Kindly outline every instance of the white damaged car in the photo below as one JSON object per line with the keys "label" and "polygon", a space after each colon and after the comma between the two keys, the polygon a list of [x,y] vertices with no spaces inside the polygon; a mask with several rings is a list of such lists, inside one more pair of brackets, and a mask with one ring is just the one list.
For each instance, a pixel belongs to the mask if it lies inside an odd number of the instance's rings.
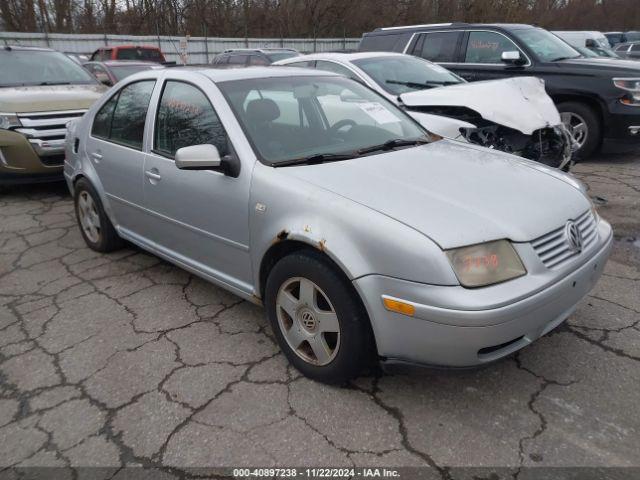
{"label": "white damaged car", "polygon": [[534,77],[518,77],[469,83],[452,72],[438,65],[417,57],[394,53],[364,52],[360,53],[322,53],[282,60],[273,64],[321,69],[341,74],[363,83],[405,109],[429,131],[444,137],[468,142],[518,155],[554,167],[566,170],[570,169],[574,140],[563,124],[553,101],[547,94],[542,80]]}

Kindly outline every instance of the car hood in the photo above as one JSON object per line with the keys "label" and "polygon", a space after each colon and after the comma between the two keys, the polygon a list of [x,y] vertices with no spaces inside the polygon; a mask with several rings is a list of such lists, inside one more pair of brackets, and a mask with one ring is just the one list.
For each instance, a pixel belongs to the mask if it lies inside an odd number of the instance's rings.
{"label": "car hood", "polygon": [[68,85],[34,86],[6,87],[0,88],[0,112],[19,113],[73,110],[89,108],[108,89],[104,85],[96,84],[88,84],[86,85]]}
{"label": "car hood", "polygon": [[507,154],[450,140],[443,140],[423,146],[327,164],[278,168],[284,175],[297,178],[351,200],[396,220],[426,235],[444,249],[452,248],[505,238],[518,242],[530,241],[563,225],[569,218],[575,218],[590,208],[589,201],[569,176],[545,166]]}
{"label": "car hood", "polygon": [[504,79],[466,83],[400,94],[400,99],[406,107],[437,106],[444,106],[467,107],[477,112],[485,119],[504,126],[518,130],[527,135],[531,135],[535,131],[539,129],[559,125],[561,122],[559,114],[552,100],[547,94],[542,80],[534,77],[519,77]]}
{"label": "car hood", "polygon": [[599,67],[603,73],[610,74],[614,76],[617,74],[631,74],[636,76],[640,76],[640,65],[637,61],[631,60],[599,57],[601,58],[580,58],[563,60],[555,63],[558,64],[567,64],[579,67],[583,66],[593,70],[593,67]]}

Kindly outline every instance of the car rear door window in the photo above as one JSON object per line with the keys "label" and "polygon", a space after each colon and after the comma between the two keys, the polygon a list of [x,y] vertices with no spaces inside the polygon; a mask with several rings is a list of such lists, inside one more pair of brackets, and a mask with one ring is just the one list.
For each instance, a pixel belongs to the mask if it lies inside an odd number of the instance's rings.
{"label": "car rear door window", "polygon": [[92,126],[91,135],[99,138],[108,140],[110,133],[113,114],[119,95],[116,94],[100,108],[96,115]]}
{"label": "car rear door window", "polygon": [[140,150],[142,149],[144,129],[148,108],[155,81],[139,81],[126,86],[106,103],[96,114],[92,128],[92,135],[97,137]]}
{"label": "car rear door window", "polygon": [[172,158],[177,150],[183,147],[204,144],[210,144],[216,146],[221,157],[229,153],[229,140],[226,132],[217,114],[205,94],[198,88],[190,84],[178,81],[167,81],[163,90],[156,117],[153,152]]}
{"label": "car rear door window", "polygon": [[462,32],[436,32],[432,33],[423,34],[416,45],[416,50],[415,54],[433,62],[456,62],[456,55],[458,42]]}
{"label": "car rear door window", "polygon": [[268,60],[264,58],[257,55],[251,55],[250,57],[249,55],[249,60],[248,64],[252,66],[266,66],[270,64]]}
{"label": "car rear door window", "polygon": [[229,58],[228,63],[234,65],[245,65],[247,60],[248,55],[230,55]]}
{"label": "car rear door window", "polygon": [[508,51],[521,51],[511,40],[504,36],[495,32],[481,31],[472,31],[469,34],[465,56],[465,63],[496,64],[502,64],[502,53]]}

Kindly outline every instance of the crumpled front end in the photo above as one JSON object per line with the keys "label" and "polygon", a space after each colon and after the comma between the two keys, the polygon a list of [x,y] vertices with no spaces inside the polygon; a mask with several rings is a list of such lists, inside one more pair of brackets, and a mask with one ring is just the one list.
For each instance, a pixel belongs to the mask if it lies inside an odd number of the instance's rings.
{"label": "crumpled front end", "polygon": [[561,124],[553,127],[548,127],[537,130],[530,135],[526,135],[514,129],[496,124],[481,127],[469,128],[461,128],[460,132],[467,141],[471,143],[517,155],[564,171],[569,171],[572,164],[572,153],[575,148],[575,142],[565,126]]}
{"label": "crumpled front end", "polygon": [[552,100],[546,93],[543,80],[531,77],[516,78],[468,83],[407,93],[400,95],[401,105],[430,131],[430,117],[441,116],[458,122],[449,126],[449,130],[457,127],[455,134],[446,135],[447,137],[518,155],[550,166],[568,171],[571,165],[571,156],[576,147],[575,141],[562,123],[558,112]]}

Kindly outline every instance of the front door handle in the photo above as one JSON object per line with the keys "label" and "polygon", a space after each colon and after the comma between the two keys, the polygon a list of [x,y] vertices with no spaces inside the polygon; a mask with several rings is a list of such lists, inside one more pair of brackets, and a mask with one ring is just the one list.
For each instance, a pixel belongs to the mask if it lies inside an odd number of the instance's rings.
{"label": "front door handle", "polygon": [[158,172],[158,170],[154,168],[155,169],[145,171],[145,175],[151,180],[156,182],[161,180],[161,176]]}
{"label": "front door handle", "polygon": [[103,157],[100,153],[97,152],[93,152],[95,153],[91,153],[91,156],[95,163],[99,163],[100,159],[101,161]]}

